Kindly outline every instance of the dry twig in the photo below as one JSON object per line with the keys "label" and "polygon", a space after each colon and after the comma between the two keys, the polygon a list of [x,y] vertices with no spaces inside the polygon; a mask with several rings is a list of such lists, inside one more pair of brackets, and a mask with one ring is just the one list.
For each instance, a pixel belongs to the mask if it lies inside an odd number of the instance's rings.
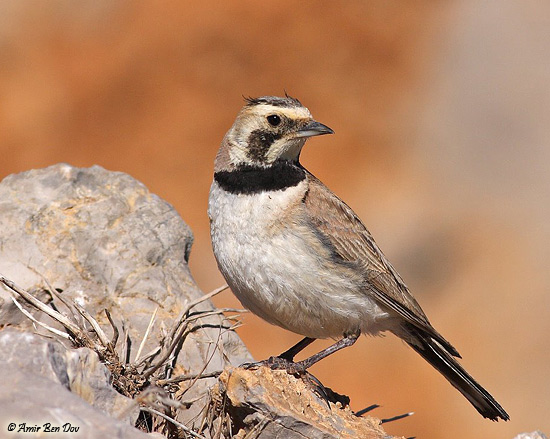
{"label": "dry twig", "polygon": [[135,358],[134,363],[139,363],[139,358],[143,349],[146,340],[154,323],[159,307],[157,306],[154,311],[147,327],[144,335],[140,344]]}
{"label": "dry twig", "polygon": [[217,311],[206,312],[190,317],[189,313],[192,308],[216,295],[229,287],[225,285],[207,294],[196,300],[192,301],[180,315],[180,316],[167,337],[163,341],[163,346],[159,360],[153,365],[143,372],[143,377],[148,378],[160,368],[164,366],[168,361],[176,348],[183,340],[188,328],[190,321],[203,317],[215,314],[219,314],[224,311],[217,310]]}
{"label": "dry twig", "polygon": [[23,308],[21,304],[18,302],[16,298],[12,296],[11,298],[14,303],[18,309],[34,323],[39,325],[43,327],[47,330],[59,336],[68,340],[70,338],[69,334],[68,334],[37,320],[33,315]]}
{"label": "dry twig", "polygon": [[35,307],[63,325],[69,332],[69,334],[75,342],[82,342],[93,344],[89,338],[79,327],[66,317],[45,304],[26,291],[20,288],[11,281],[0,275],[0,283],[15,297],[19,296]]}

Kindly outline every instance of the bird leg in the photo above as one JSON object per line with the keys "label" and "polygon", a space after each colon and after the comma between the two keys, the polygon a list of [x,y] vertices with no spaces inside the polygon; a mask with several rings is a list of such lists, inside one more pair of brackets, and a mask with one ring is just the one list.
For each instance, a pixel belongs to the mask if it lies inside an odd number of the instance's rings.
{"label": "bird leg", "polygon": [[[299,362],[293,364],[296,372],[305,371],[313,365],[319,361],[332,354],[346,347],[348,347],[354,344],[360,335],[360,331],[355,333],[346,335],[346,336],[332,345],[321,351]],[[298,343],[299,344],[305,342],[307,338]],[[294,347],[288,350],[291,351]]]}
{"label": "bird leg", "polygon": [[242,364],[241,366],[249,369],[261,366],[266,366],[272,369],[286,370],[289,374],[300,374],[306,372],[309,367],[328,356],[346,347],[353,345],[360,335],[360,332],[346,335],[346,336],[332,345],[317,353],[299,362],[293,362],[295,355],[316,340],[314,338],[306,337],[283,353],[278,356],[273,356],[265,360],[259,362]]}
{"label": "bird leg", "polygon": [[259,362],[260,365],[264,365],[269,367],[272,369],[286,370],[290,373],[294,373],[306,371],[303,369],[297,370],[295,365],[294,358],[296,355],[313,342],[316,339],[308,337],[306,337],[300,341],[290,348],[281,354],[277,356],[271,356],[266,360]]}
{"label": "bird leg", "polygon": [[305,348],[312,343],[316,339],[308,337],[306,337],[278,356],[272,356],[265,360],[257,362],[244,364],[242,367],[251,368],[255,368],[261,366],[266,366],[272,368],[270,369],[294,370],[294,357]]}
{"label": "bird leg", "polygon": [[315,341],[315,338],[306,337],[277,357],[293,362],[295,356],[314,341]]}

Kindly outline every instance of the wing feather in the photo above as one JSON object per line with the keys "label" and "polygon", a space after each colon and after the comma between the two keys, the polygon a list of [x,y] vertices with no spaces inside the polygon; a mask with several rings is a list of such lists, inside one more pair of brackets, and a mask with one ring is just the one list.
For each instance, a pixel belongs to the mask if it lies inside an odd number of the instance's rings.
{"label": "wing feather", "polygon": [[309,221],[324,237],[323,241],[328,242],[332,251],[336,251],[343,260],[353,263],[363,271],[363,276],[367,285],[366,293],[371,294],[379,304],[399,315],[407,322],[427,333],[443,346],[450,353],[455,356],[460,356],[454,347],[433,328],[419,304],[410,293],[403,280],[379,248],[368,230],[349,206],[334,194],[314,176],[308,172],[307,174],[309,189],[303,201],[305,205]]}

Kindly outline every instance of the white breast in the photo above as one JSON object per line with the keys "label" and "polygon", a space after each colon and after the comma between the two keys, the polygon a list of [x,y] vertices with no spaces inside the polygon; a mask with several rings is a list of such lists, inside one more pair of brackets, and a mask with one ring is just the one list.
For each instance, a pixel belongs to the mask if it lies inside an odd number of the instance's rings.
{"label": "white breast", "polygon": [[300,211],[289,215],[289,208],[295,210],[307,188],[307,180],[283,191],[265,192],[251,195],[227,193],[214,181],[210,193],[208,213],[211,221],[211,233],[213,248],[220,270],[234,293],[245,307],[269,322],[305,336],[316,338],[339,337],[346,333],[358,330],[373,333],[386,329],[382,323],[388,315],[369,298],[358,281],[358,277],[338,266],[319,250],[319,242],[310,225],[301,220]]}

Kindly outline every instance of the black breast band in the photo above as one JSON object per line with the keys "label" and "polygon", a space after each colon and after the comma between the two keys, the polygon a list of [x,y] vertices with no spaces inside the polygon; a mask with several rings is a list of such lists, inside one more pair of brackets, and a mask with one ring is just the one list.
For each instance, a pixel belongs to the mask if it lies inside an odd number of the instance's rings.
{"label": "black breast band", "polygon": [[278,161],[268,167],[264,167],[248,165],[242,165],[231,171],[221,171],[214,174],[215,181],[226,191],[237,194],[252,194],[267,191],[274,191],[283,190],[297,185],[306,178],[306,174],[304,170],[301,166],[285,161]]}

